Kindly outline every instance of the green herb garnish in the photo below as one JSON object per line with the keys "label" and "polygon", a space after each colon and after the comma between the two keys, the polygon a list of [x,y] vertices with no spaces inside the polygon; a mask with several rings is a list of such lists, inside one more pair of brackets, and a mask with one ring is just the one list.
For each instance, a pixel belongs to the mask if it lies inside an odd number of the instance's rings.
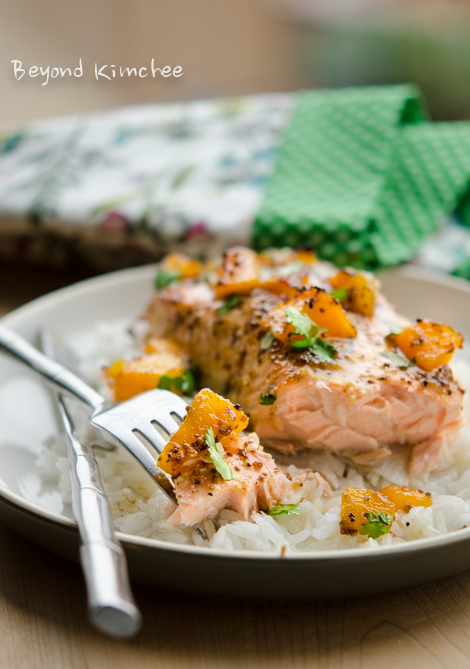
{"label": "green herb garnish", "polygon": [[334,290],[330,293],[331,297],[335,298],[336,299],[340,302],[341,302],[347,297],[348,293],[348,289],[342,288]]}
{"label": "green herb garnish", "polygon": [[289,342],[295,348],[307,348],[311,346],[313,338],[312,335],[312,330],[317,327],[309,317],[309,316],[292,307],[287,307],[285,310],[286,319],[288,323],[293,325],[295,329],[293,334],[302,336],[302,339]]}
{"label": "green herb garnish", "polygon": [[240,301],[240,296],[235,294],[232,295],[228,297],[228,298],[220,308],[219,307],[218,314],[220,315],[224,315],[228,313],[230,311],[236,306],[237,306]]}
{"label": "green herb garnish", "polygon": [[331,343],[317,335],[314,339],[311,348],[312,352],[321,360],[325,362],[332,363],[334,362],[337,351],[335,347]]}
{"label": "green herb garnish", "polygon": [[290,342],[293,348],[301,349],[310,348],[312,352],[324,362],[333,362],[337,352],[336,348],[329,342],[321,338],[321,334],[328,330],[325,328],[321,328],[314,323],[307,315],[292,307],[287,307],[285,311],[287,322],[293,325],[296,331],[293,334],[301,336],[303,339],[295,340]]}
{"label": "green herb garnish", "polygon": [[195,386],[195,381],[192,372],[189,370],[185,370],[182,376],[175,377],[171,377],[168,375],[161,375],[157,388],[168,390],[174,392],[181,392],[185,395],[190,395],[194,392]]}
{"label": "green herb garnish", "polygon": [[217,471],[224,480],[232,480],[234,477],[233,471],[221,454],[217,446],[212,428],[211,427],[205,435],[205,442],[208,447],[209,455]]}
{"label": "green herb garnish", "polygon": [[181,270],[177,269],[172,270],[163,270],[157,273],[155,280],[155,286],[158,291],[163,289],[172,283],[179,280],[181,276]]}
{"label": "green herb garnish", "polygon": [[275,340],[275,339],[274,335],[270,332],[269,332],[265,334],[260,343],[260,349],[261,351],[265,351],[269,350],[272,346]]}
{"label": "green herb garnish", "polygon": [[261,394],[260,397],[260,404],[263,405],[271,405],[275,403],[276,397],[270,393],[266,394]]}
{"label": "green herb garnish", "polygon": [[288,515],[300,515],[299,504],[285,504],[283,505],[279,505],[268,511],[267,510],[267,514],[271,516]]}
{"label": "green herb garnish", "polygon": [[372,512],[368,512],[364,514],[368,521],[368,523],[361,525],[359,532],[362,535],[367,535],[372,538],[376,539],[381,536],[388,533],[390,530],[389,526],[391,526],[394,520],[393,515],[380,511],[376,514]]}
{"label": "green herb garnish", "polygon": [[381,356],[388,359],[394,365],[400,368],[407,368],[413,365],[413,360],[411,361],[406,360],[399,355],[391,351],[380,352]]}

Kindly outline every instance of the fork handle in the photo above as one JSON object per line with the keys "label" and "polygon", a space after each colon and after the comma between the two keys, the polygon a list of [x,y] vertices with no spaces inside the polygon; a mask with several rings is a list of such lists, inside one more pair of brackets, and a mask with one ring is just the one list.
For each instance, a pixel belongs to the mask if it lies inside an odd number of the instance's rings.
{"label": "fork handle", "polygon": [[89,615],[93,624],[103,632],[119,638],[130,637],[137,633],[141,625],[141,616],[135,604],[128,579],[126,558],[123,550],[115,537],[108,502],[102,484],[97,463],[91,448],[77,439],[73,433],[73,423],[63,398],[59,393],[58,403],[67,442],[67,449],[72,486],[72,504],[81,539],[80,557],[87,587]]}
{"label": "fork handle", "polygon": [[74,374],[61,365],[41,353],[22,337],[0,322],[0,350],[21,362],[54,384],[58,389],[79,399],[95,410],[102,406],[105,401],[103,397]]}
{"label": "fork handle", "polygon": [[92,623],[99,630],[111,636],[118,638],[129,638],[137,634],[141,627],[141,614],[133,602],[128,599],[130,592],[128,581],[126,560],[122,548],[96,542],[89,542],[82,545],[80,549],[80,559],[87,587],[89,616]]}

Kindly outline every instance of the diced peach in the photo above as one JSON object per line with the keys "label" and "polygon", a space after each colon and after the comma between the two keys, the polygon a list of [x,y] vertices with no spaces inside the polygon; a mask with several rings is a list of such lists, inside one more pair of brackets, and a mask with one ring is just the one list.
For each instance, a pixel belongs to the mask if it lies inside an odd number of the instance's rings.
{"label": "diced peach", "polygon": [[248,419],[239,406],[220,396],[206,388],[199,392],[188,409],[187,414],[181,426],[171,437],[169,442],[159,457],[158,462],[159,467],[172,476],[176,476],[187,471],[191,471],[204,456],[207,449],[205,441],[205,436],[211,427],[216,439],[226,450],[248,424]]}
{"label": "diced peach", "polygon": [[175,270],[180,271],[180,278],[184,279],[187,278],[193,278],[199,275],[202,266],[199,261],[183,254],[175,253],[171,253],[164,258],[160,264],[160,270],[169,271]]}
{"label": "diced peach", "polygon": [[348,287],[348,293],[343,302],[344,307],[348,310],[361,314],[368,317],[372,317],[374,312],[375,298],[375,294],[369,286],[365,277],[361,275],[356,275],[351,280]]}
{"label": "diced peach", "polygon": [[410,490],[407,486],[401,487],[391,485],[384,488],[380,491],[380,494],[388,499],[393,503],[397,510],[407,512],[414,506],[419,506],[428,507],[432,505],[431,493],[418,490]]}
{"label": "diced peach", "polygon": [[295,327],[286,320],[286,308],[291,307],[307,315],[318,327],[327,329],[326,336],[336,338],[357,337],[357,331],[349,321],[345,312],[339,301],[327,294],[324,290],[317,288],[310,288],[305,290],[300,298],[295,298],[271,311],[266,322],[270,327],[275,337],[287,344],[302,338],[295,334]]}
{"label": "diced peach", "polygon": [[463,343],[463,337],[451,328],[443,324],[430,321],[419,321],[414,325],[406,328],[399,334],[394,336],[394,340],[408,359],[415,362],[422,369],[429,372],[440,366],[449,362],[456,348],[461,348]]}
{"label": "diced peach", "polygon": [[123,401],[143,392],[157,388],[160,380],[163,375],[175,378],[183,375],[185,370],[183,361],[181,357],[172,352],[167,351],[160,353],[153,353],[134,360],[119,360],[115,362],[108,368],[104,370],[105,380],[114,394],[114,398],[118,401]]}
{"label": "diced peach", "polygon": [[347,291],[346,296],[341,301],[343,305],[346,309],[363,315],[368,317],[372,317],[374,312],[375,298],[375,294],[366,278],[360,274],[352,275],[342,270],[329,280],[334,289],[343,289]]}
{"label": "diced peach", "polygon": [[345,288],[350,281],[353,276],[344,270],[340,270],[339,272],[329,279],[330,283],[335,290]]}
{"label": "diced peach", "polygon": [[313,288],[304,293],[301,299],[302,307],[301,311],[307,314],[320,328],[327,328],[327,335],[331,337],[356,337],[357,333],[354,327],[349,321],[345,312],[339,301],[333,298],[321,289]]}
{"label": "diced peach", "polygon": [[342,534],[348,534],[355,535],[360,529],[361,525],[369,523],[365,513],[374,513],[377,515],[379,511],[389,514],[394,518],[396,510],[394,504],[381,494],[370,490],[348,486],[342,494],[340,530]]}

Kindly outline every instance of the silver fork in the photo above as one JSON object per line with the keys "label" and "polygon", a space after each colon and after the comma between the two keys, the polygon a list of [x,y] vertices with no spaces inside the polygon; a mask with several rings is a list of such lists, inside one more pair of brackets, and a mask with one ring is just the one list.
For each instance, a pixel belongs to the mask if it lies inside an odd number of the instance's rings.
{"label": "silver fork", "polygon": [[[60,393],[56,393],[59,414],[64,429],[72,490],[72,504],[81,539],[80,558],[87,588],[89,613],[92,623],[100,630],[117,637],[130,637],[137,633],[141,625],[141,616],[135,604],[129,583],[125,553],[115,536],[107,498],[101,482],[98,466],[91,446],[76,437],[74,421],[65,397]],[[48,357],[64,364],[67,368],[74,370],[78,363],[69,349],[57,343],[57,338],[45,327],[40,333],[41,348]]]}
{"label": "silver fork", "polygon": [[[167,442],[170,434],[178,429],[186,414],[187,405],[184,399],[169,391],[157,389],[145,392],[120,404],[111,407],[102,396],[64,366],[41,353],[32,345],[12,330],[0,323],[0,350],[26,365],[56,386],[58,390],[82,401],[92,409],[90,420],[92,424],[104,430],[128,450],[147,473],[160,487],[176,507],[177,501],[171,483],[158,467],[155,459],[143,443],[141,438],[160,454]],[[203,539],[207,539],[205,532],[198,524],[194,528]]]}

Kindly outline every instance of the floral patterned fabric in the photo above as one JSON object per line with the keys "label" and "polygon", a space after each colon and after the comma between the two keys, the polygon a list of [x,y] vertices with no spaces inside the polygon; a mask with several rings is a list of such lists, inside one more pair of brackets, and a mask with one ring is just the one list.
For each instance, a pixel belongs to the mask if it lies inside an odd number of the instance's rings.
{"label": "floral patterned fabric", "polygon": [[[296,94],[273,94],[175,104],[149,104],[80,116],[71,116],[34,122],[15,132],[0,136],[0,258],[19,259],[56,266],[86,265],[100,271],[156,261],[171,249],[201,256],[215,255],[232,243],[250,244],[252,222],[262,200],[267,180],[274,169],[283,130],[289,121],[297,98]],[[470,229],[449,221],[438,233],[428,238],[413,262],[470,278]],[[470,221],[470,202],[464,218]]]}
{"label": "floral patterned fabric", "polygon": [[286,93],[174,104],[148,104],[95,114],[38,121],[0,139],[0,255],[59,265],[84,262],[98,269],[110,269],[158,259],[171,248],[194,253],[216,253],[231,243],[249,243],[252,220],[261,200],[265,183],[273,169],[281,132],[289,119],[295,96]]}

